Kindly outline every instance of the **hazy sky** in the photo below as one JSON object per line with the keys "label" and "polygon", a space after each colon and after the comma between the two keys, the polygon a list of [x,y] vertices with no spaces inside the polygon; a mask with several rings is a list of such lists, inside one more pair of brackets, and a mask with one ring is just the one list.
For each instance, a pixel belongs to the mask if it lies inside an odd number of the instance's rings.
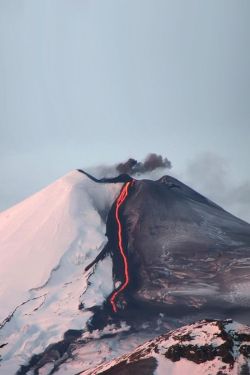
{"label": "hazy sky", "polygon": [[1,170],[0,209],[5,209],[66,173],[71,169],[103,163],[113,163],[124,160],[129,156],[140,158],[151,152],[161,153],[172,161],[175,171],[198,186],[203,180],[203,190],[208,190],[203,178],[210,181],[210,174],[218,176],[225,166],[229,175],[227,182],[249,187],[250,137],[250,0],[167,1],[159,0],[0,0],[0,166]]}

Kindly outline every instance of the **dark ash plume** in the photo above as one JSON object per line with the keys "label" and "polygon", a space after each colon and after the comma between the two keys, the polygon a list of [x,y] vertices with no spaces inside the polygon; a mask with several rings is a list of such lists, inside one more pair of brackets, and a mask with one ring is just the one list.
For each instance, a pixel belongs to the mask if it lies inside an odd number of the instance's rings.
{"label": "dark ash plume", "polygon": [[171,169],[172,165],[168,158],[164,158],[160,155],[154,154],[156,153],[152,153],[147,155],[147,156],[143,162],[139,162],[133,158],[129,158],[126,162],[122,163],[119,163],[116,167],[117,171],[122,174],[125,173],[131,175],[138,173],[142,173],[151,172],[159,168],[166,168]]}
{"label": "dark ash plume", "polygon": [[126,162],[122,163],[119,163],[116,167],[117,171],[121,174],[125,173],[127,174],[131,174],[135,173],[134,170],[138,164],[138,163],[135,159],[129,158]]}

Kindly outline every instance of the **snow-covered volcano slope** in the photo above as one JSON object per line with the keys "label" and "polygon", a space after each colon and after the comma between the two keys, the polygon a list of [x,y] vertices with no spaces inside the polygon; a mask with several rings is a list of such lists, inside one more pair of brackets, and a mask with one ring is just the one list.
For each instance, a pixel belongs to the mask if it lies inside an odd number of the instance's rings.
{"label": "snow-covered volcano slope", "polygon": [[[86,265],[93,260],[105,244],[106,218],[110,208],[121,188],[122,184],[97,184],[81,174],[75,171],[68,174],[43,190],[12,208],[0,214],[0,273],[1,277],[0,290],[0,345],[7,343],[1,350],[2,359],[0,372],[4,374],[11,374],[15,372],[18,364],[24,363],[33,354],[44,350],[50,343],[60,340],[68,329],[82,329],[90,316],[90,312],[83,312],[78,309],[81,297],[87,286],[87,275],[83,273]],[[112,263],[110,258],[106,258],[98,267],[97,276],[88,297],[87,306],[96,305],[102,302],[113,289],[112,272]]]}
{"label": "snow-covered volcano slope", "polygon": [[161,336],[142,345],[132,352],[110,362],[101,365],[94,369],[81,372],[81,375],[96,375],[100,374],[107,375],[167,375],[186,375],[190,374],[197,375],[245,375],[249,374],[250,359],[250,328],[234,322],[230,320],[223,321],[209,320],[203,320],[196,323],[185,326]]}

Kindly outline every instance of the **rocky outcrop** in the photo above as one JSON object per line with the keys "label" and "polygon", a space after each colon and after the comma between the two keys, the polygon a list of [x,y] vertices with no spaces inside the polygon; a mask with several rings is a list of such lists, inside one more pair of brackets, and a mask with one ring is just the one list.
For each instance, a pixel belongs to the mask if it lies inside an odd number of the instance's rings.
{"label": "rocky outcrop", "polygon": [[140,346],[132,352],[110,362],[101,365],[96,368],[85,371],[80,374],[85,375],[95,375],[99,374],[120,375],[127,375],[131,374],[136,375],[161,375],[165,374],[178,375],[182,374],[203,375],[226,375],[230,374],[245,375],[250,374],[250,327],[242,325],[231,320],[203,320],[192,324],[188,325],[163,335]]}

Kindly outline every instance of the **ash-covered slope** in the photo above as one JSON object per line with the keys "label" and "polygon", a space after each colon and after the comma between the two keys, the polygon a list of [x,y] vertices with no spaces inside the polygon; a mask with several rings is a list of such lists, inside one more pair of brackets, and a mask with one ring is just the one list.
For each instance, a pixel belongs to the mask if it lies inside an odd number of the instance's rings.
{"label": "ash-covered slope", "polygon": [[130,269],[131,281],[136,287],[131,293],[134,302],[151,304],[160,308],[179,305],[196,307],[207,306],[218,308],[223,308],[235,306],[250,306],[249,290],[250,286],[250,225],[227,212],[220,207],[177,180],[168,175],[157,181],[144,180],[135,181],[123,208],[123,225],[126,231],[126,246]]}
{"label": "ash-covered slope", "polygon": [[208,320],[204,320],[178,329],[161,336],[142,345],[132,352],[110,362],[101,365],[94,369],[81,372],[81,375],[97,375],[101,374],[106,375],[163,375],[167,374],[176,375],[185,375],[189,374],[198,375],[234,375],[238,374],[242,375],[246,375],[250,373],[250,328],[234,322],[230,320],[224,321]]}

